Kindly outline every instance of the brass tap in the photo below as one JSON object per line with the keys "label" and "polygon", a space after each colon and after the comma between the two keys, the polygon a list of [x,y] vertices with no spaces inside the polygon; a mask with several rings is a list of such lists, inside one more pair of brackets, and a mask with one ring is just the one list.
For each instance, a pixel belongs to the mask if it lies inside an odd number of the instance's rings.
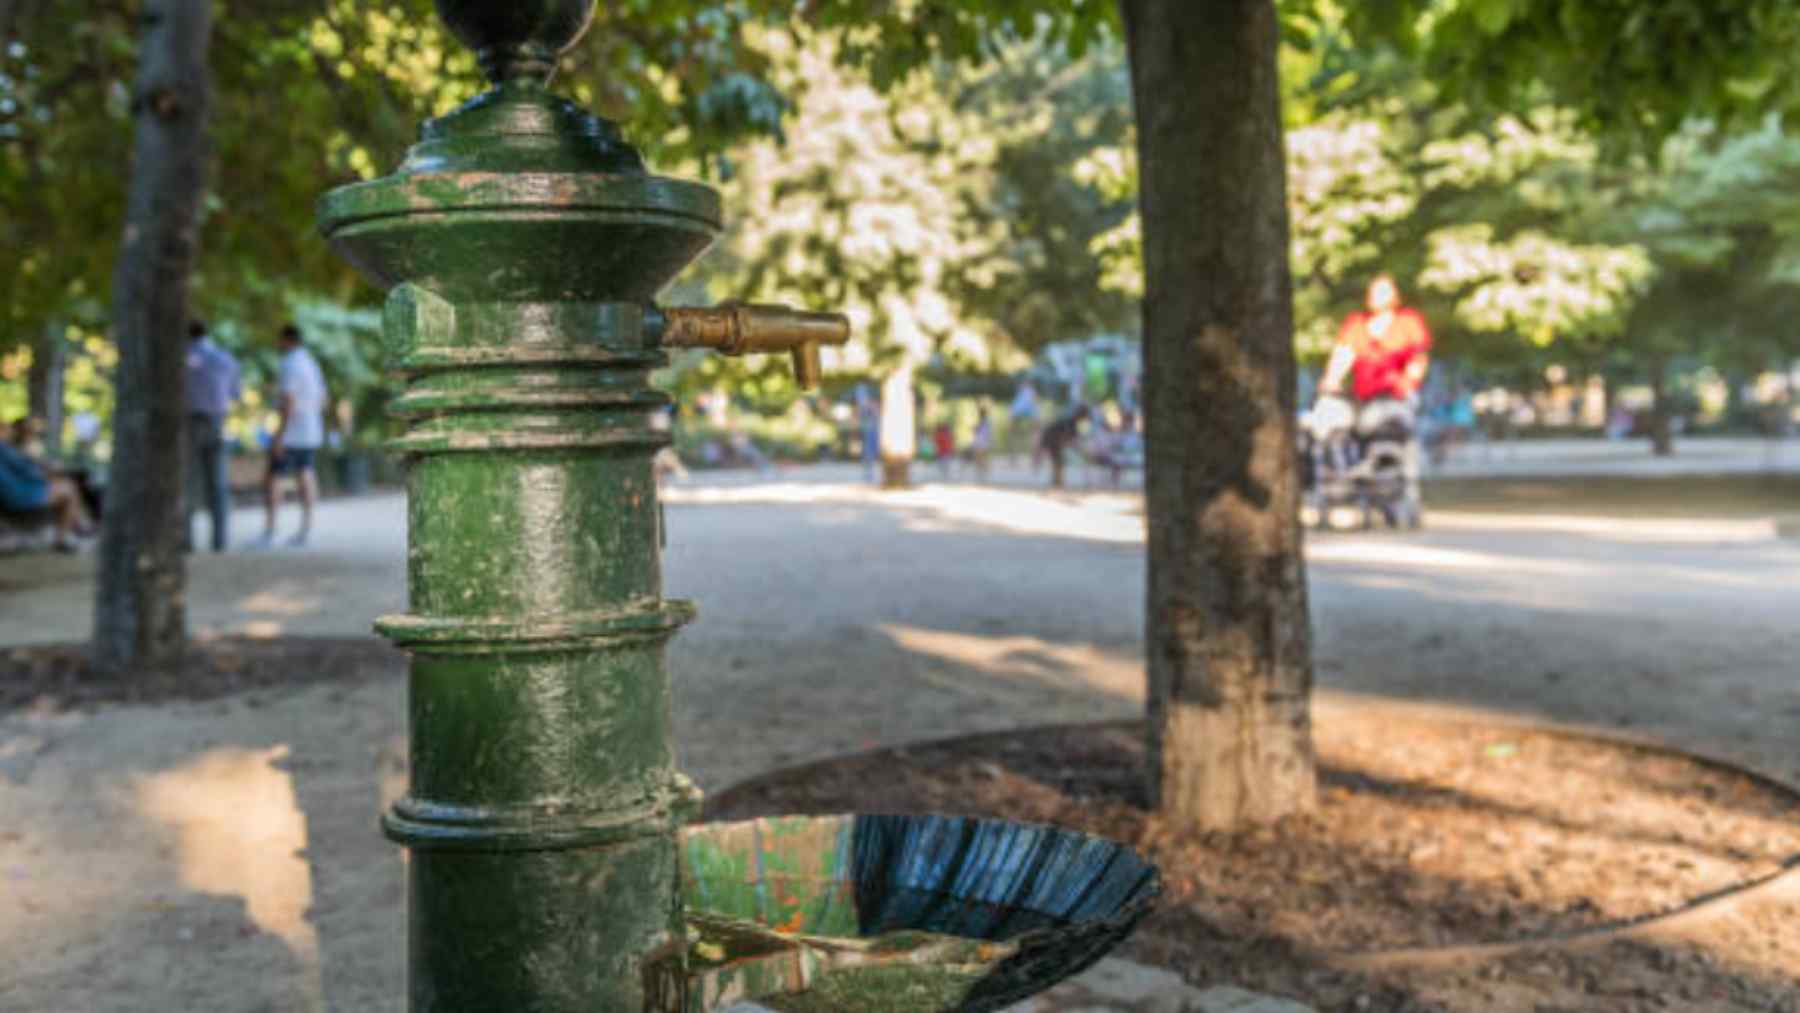
{"label": "brass tap", "polygon": [[791,356],[795,380],[802,388],[816,388],[822,375],[820,348],[824,344],[843,345],[850,337],[850,322],[844,314],[811,312],[784,307],[733,303],[709,308],[664,308],[652,315],[651,326],[656,341],[663,347],[705,347],[730,356],[787,351]]}

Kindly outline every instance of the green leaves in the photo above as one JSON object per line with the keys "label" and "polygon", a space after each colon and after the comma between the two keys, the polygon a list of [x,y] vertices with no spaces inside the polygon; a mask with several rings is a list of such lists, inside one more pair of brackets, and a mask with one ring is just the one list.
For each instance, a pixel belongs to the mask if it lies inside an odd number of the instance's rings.
{"label": "green leaves", "polygon": [[1517,0],[1469,0],[1474,21],[1485,34],[1492,36],[1497,36],[1503,33],[1512,22],[1519,5]]}
{"label": "green leaves", "polygon": [[1327,72],[1355,76],[1370,65],[1369,54],[1385,48],[1417,59],[1443,98],[1491,116],[1549,103],[1571,110],[1610,148],[1650,155],[1689,118],[1704,117],[1726,126],[1747,125],[1768,111],[1800,112],[1800,7],[1785,0],[1390,0],[1345,4],[1340,16],[1333,4],[1296,2],[1283,7],[1309,8],[1325,24],[1346,34],[1352,42],[1336,41],[1326,63]]}

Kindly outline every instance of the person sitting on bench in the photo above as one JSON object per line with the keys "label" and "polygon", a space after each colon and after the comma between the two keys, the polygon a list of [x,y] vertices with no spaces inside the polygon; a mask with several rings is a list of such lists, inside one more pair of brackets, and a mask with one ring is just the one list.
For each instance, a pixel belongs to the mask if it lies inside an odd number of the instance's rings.
{"label": "person sitting on bench", "polygon": [[77,550],[76,537],[91,535],[91,526],[78,487],[68,478],[51,475],[22,451],[7,443],[0,443],[0,513],[28,521],[47,514],[55,527],[54,549],[70,553]]}
{"label": "person sitting on bench", "polygon": [[1109,406],[1101,417],[1101,422],[1092,431],[1086,453],[1087,463],[1107,469],[1112,487],[1120,487],[1125,470],[1143,467],[1143,448],[1134,413],[1127,411],[1117,412]]}

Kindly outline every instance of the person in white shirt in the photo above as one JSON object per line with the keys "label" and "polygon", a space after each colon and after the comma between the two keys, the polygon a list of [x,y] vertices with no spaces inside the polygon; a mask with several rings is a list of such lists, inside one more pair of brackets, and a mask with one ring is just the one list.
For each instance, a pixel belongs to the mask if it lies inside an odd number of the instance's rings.
{"label": "person in white shirt", "polygon": [[304,346],[300,330],[291,323],[282,329],[279,345],[282,355],[279,368],[278,401],[280,420],[269,447],[270,461],[264,484],[265,502],[265,530],[253,546],[267,549],[275,540],[280,477],[293,475],[298,485],[302,510],[301,528],[287,543],[294,547],[305,547],[310,535],[318,489],[314,465],[315,454],[325,440],[324,414],[328,398],[323,375],[316,360]]}

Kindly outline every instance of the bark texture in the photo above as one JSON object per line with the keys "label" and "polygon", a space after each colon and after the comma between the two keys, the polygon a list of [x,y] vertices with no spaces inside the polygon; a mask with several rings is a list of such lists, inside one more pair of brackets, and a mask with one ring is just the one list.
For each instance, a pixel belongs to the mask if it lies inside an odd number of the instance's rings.
{"label": "bark texture", "polygon": [[1648,378],[1652,396],[1650,428],[1653,456],[1671,456],[1674,452],[1673,429],[1669,393],[1669,358],[1661,353],[1654,353],[1649,357],[1647,365]]}
{"label": "bark texture", "polygon": [[114,451],[100,551],[94,641],[95,660],[101,667],[121,675],[169,664],[185,649],[185,564],[181,553],[183,473],[184,358],[189,284],[196,257],[208,155],[206,131],[209,89],[206,59],[211,29],[212,0],[147,0],[143,7],[138,70],[133,93],[134,144],[125,227],[113,282],[112,321],[120,356],[116,376]]}
{"label": "bark texture", "polygon": [[1146,270],[1144,353],[1147,442],[1149,735],[1152,793],[1164,813],[1190,828],[1227,829],[1267,822],[1313,807],[1316,791],[1310,720],[1311,650],[1295,462],[1296,371],[1293,350],[1284,157],[1276,63],[1277,23],[1272,0],[1122,0],[1138,119]]}
{"label": "bark texture", "polygon": [[27,377],[28,414],[43,421],[44,429],[43,439],[47,451],[53,456],[60,453],[63,422],[64,378],[66,359],[66,344],[63,337],[63,326],[59,321],[46,325],[34,343],[31,363]]}

